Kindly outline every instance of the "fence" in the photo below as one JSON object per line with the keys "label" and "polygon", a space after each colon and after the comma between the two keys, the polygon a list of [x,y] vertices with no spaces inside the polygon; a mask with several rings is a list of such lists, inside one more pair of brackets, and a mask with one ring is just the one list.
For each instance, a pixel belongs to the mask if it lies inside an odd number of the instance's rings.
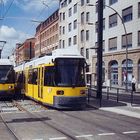
{"label": "fence", "polygon": [[[100,106],[102,106],[102,100],[104,99],[109,100],[113,100],[114,102],[114,99],[117,103],[120,102],[128,102],[132,104],[130,105],[136,104],[140,104],[140,92],[136,91],[138,92],[134,92],[130,89],[129,88],[126,92],[126,89],[118,87],[112,87],[104,86],[102,90],[102,94],[100,100]],[[97,92],[97,90],[95,86],[90,86],[89,85],[87,94],[88,100],[88,102],[90,102],[90,98],[96,98]]]}

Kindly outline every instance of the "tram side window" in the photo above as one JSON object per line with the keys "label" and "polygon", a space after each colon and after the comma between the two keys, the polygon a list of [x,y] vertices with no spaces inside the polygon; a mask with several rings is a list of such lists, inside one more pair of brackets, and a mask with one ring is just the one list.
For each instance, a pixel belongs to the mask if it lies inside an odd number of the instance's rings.
{"label": "tram side window", "polygon": [[29,71],[29,75],[28,73],[29,77],[28,80],[28,84],[33,84],[33,72],[31,71]]}
{"label": "tram side window", "polygon": [[15,81],[15,71],[13,69],[8,73],[7,78],[8,78],[7,81],[9,83],[14,83]]}
{"label": "tram side window", "polygon": [[16,77],[18,77],[16,79],[17,83],[23,83],[24,82],[23,79],[24,81],[23,75],[23,71],[22,73],[18,73]]}
{"label": "tram side window", "polygon": [[38,79],[37,74],[38,74],[37,69],[32,70],[34,71],[33,74],[32,79],[33,77],[32,83],[33,81],[33,84],[37,85],[37,77]]}
{"label": "tram side window", "polygon": [[44,86],[54,86],[54,66],[48,66],[50,67],[45,67],[44,81]]}

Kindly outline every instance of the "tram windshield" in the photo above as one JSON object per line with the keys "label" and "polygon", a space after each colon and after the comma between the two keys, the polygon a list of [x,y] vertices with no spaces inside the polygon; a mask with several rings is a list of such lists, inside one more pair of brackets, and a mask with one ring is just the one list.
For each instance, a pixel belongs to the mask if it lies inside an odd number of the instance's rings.
{"label": "tram windshield", "polygon": [[85,86],[85,74],[84,70],[85,60],[80,58],[57,58],[55,62],[56,62],[55,77],[55,82],[56,86],[75,87],[80,87]]}
{"label": "tram windshield", "polygon": [[14,81],[14,71],[12,67],[14,66],[8,65],[0,65],[0,83],[5,83],[3,82],[9,83],[13,83]]}

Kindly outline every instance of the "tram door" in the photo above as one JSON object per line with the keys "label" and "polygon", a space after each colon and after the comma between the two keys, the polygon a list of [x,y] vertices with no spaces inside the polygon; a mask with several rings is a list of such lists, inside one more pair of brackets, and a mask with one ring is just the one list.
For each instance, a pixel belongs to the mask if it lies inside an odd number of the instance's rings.
{"label": "tram door", "polygon": [[42,66],[38,68],[38,96],[39,98],[43,98],[43,67]]}

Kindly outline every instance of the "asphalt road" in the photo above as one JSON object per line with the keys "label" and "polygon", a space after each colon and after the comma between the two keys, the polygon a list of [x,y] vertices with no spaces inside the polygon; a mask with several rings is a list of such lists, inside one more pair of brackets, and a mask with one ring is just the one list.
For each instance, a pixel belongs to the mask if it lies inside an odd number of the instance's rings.
{"label": "asphalt road", "polygon": [[[29,113],[25,112],[19,113],[2,113],[0,114],[5,122],[4,124],[0,118],[0,139],[5,140],[12,140],[16,139],[12,134],[16,135],[17,139],[21,140],[73,140],[127,140],[140,140],[140,120],[138,119],[126,116],[105,111],[99,110],[92,108],[87,108],[86,110],[76,111],[67,111],[51,110],[39,112],[35,112]],[[9,128],[12,132],[12,133],[8,130]]]}

